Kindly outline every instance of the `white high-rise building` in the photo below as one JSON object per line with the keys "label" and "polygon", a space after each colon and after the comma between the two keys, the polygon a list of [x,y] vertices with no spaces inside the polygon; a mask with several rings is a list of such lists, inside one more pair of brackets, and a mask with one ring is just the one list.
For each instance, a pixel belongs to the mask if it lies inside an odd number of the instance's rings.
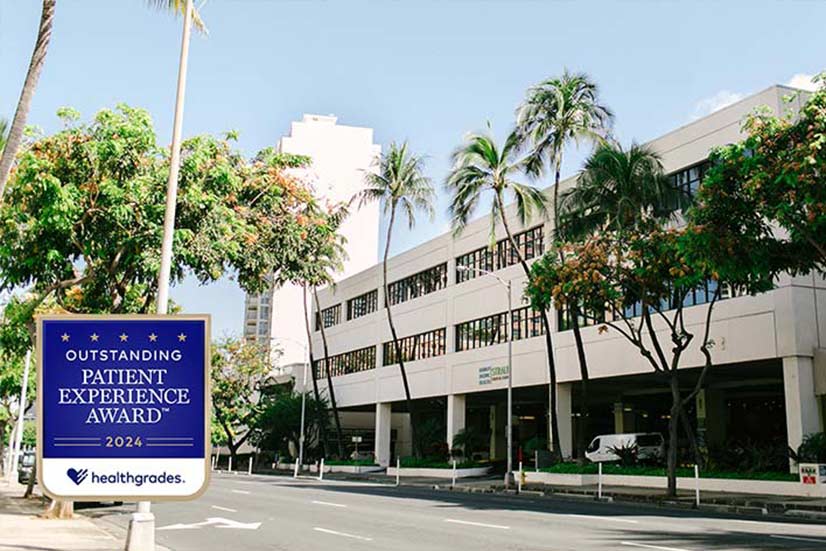
{"label": "white high-rise building", "polygon": [[[322,202],[336,203],[349,200],[364,187],[365,174],[374,168],[375,162],[381,151],[380,146],[373,143],[373,130],[369,128],[339,125],[335,116],[305,114],[301,121],[291,123],[290,133],[278,142],[279,152],[309,156],[313,162],[302,176],[311,182]],[[247,295],[245,305],[244,336],[274,345],[282,353],[277,363],[285,373],[289,373],[294,365],[304,363],[306,337],[302,288],[292,285],[286,285],[258,295]],[[380,213],[378,204],[374,203],[360,208],[354,202],[350,215],[341,228],[341,233],[347,239],[346,248],[348,255],[344,269],[336,278],[349,277],[376,264],[378,260]]]}

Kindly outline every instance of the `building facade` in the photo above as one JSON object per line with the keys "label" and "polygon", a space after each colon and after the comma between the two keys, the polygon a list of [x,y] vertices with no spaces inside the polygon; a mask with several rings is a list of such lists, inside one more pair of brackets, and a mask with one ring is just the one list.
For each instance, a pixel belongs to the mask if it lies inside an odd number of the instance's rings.
{"label": "building facade", "polygon": [[[458,237],[447,233],[392,258],[388,267],[389,297],[406,364],[411,393],[422,419],[438,423],[447,443],[463,427],[472,426],[491,439],[483,454],[495,459],[505,456],[507,361],[507,299],[505,287],[491,276],[479,276],[463,267],[482,268],[512,282],[513,324],[514,445],[518,449],[534,438],[548,439],[549,373],[540,318],[521,296],[526,277],[509,252],[503,228],[497,228],[498,243],[490,250],[488,217],[480,217]],[[823,431],[826,372],[822,351],[826,344],[826,282],[818,276],[781,277],[773,291],[756,296],[725,296],[716,306],[710,336],[715,340],[714,365],[689,412],[703,441],[710,447],[745,441],[796,447],[806,434]],[[338,405],[344,412],[359,412],[360,424],[348,427],[371,437],[377,461],[383,465],[411,451],[404,391],[385,314],[380,265],[375,265],[322,290],[313,339],[317,350],[321,344],[319,325],[324,324],[330,352],[329,364]],[[618,334],[591,326],[582,328],[590,374],[591,433],[666,432],[670,397],[667,383],[656,376],[647,362]],[[699,184],[711,148],[741,140],[741,119],[756,107],[766,105],[777,114],[789,108],[782,98],[794,90],[775,86],[650,141],[675,184],[694,191]],[[565,455],[573,454],[579,403],[580,372],[569,319],[554,314],[551,318],[558,382],[556,386],[561,446]],[[516,229],[518,245],[527,259],[538,258],[544,251],[552,229],[548,220],[538,219]],[[708,290],[698,289],[685,311],[687,325],[699,328],[704,323]],[[686,385],[692,384],[704,361],[696,342],[684,355]],[[322,364],[315,362],[319,380],[325,388]],[[574,183],[573,177],[561,183],[566,188]],[[517,225],[513,208],[509,217]]]}
{"label": "building facade", "polygon": [[[289,134],[279,141],[278,150],[283,153],[309,156],[311,160],[310,168],[295,171],[296,175],[311,184],[322,203],[335,204],[348,201],[364,187],[364,174],[373,169],[381,147],[373,143],[373,130],[369,128],[340,125],[335,116],[305,114],[301,121],[293,122]],[[301,287],[287,284],[260,294],[247,294],[245,302],[244,337],[276,347],[279,351],[277,363],[281,372],[290,373],[296,367],[305,363],[307,337],[304,322],[304,295]],[[378,246],[380,217],[378,204],[372,204],[356,209],[355,204],[340,231],[347,241],[348,258],[344,264],[344,270],[336,277],[346,277],[376,264],[378,257]]]}

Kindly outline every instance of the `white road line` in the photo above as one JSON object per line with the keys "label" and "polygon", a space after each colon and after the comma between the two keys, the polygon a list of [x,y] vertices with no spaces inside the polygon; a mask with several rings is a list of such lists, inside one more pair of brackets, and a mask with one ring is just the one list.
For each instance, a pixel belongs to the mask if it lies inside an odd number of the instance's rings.
{"label": "white road line", "polygon": [[794,536],[774,535],[770,535],[771,538],[785,539],[790,540],[810,542],[819,543],[826,543],[826,539],[818,539],[799,537]]}
{"label": "white road line", "polygon": [[348,505],[329,502],[321,501],[318,501],[314,500],[310,502],[314,504],[321,505],[335,507],[346,508],[347,506]]}
{"label": "white road line", "polygon": [[250,491],[233,489],[231,491],[234,493],[243,494],[247,495],[251,493]]}
{"label": "white road line", "polygon": [[582,514],[567,514],[568,517],[581,518],[591,520],[600,520],[613,522],[634,524],[638,524],[640,522],[638,520],[626,519],[607,516],[588,515]]}
{"label": "white road line", "polygon": [[508,530],[511,528],[508,526],[491,524],[476,522],[459,520],[455,519],[445,519],[444,522],[474,526]]}
{"label": "white road line", "polygon": [[623,541],[619,544],[626,546],[630,546],[656,550],[667,551],[689,551],[685,549],[668,547],[651,545]]}
{"label": "white road line", "polygon": [[214,509],[233,513],[237,512],[237,510],[225,507],[214,505],[210,506]]}
{"label": "white road line", "polygon": [[372,538],[351,534],[340,532],[319,527],[314,527],[313,530],[316,531],[328,534],[355,539],[363,541],[373,541]]}

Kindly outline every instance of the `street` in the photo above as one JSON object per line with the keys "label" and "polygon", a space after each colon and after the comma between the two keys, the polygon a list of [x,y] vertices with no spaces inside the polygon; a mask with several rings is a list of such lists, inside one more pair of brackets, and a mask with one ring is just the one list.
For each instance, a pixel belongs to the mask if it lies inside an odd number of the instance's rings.
{"label": "street", "polygon": [[[208,493],[194,502],[154,503],[158,543],[175,551],[199,551],[215,549],[284,550],[375,549],[380,550],[537,550],[562,551],[635,549],[669,551],[798,549],[802,550],[826,549],[826,525],[795,522],[748,520],[700,512],[522,496],[439,491],[420,487],[396,487],[370,483],[219,474],[213,476]],[[106,529],[123,531],[133,506],[86,510]]]}

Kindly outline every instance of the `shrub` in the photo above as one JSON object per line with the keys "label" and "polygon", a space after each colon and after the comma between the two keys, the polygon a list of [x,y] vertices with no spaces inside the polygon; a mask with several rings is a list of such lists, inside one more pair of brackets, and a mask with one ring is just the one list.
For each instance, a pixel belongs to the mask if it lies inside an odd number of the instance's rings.
{"label": "shrub", "polygon": [[635,443],[623,443],[622,445],[610,447],[609,451],[618,457],[620,465],[625,466],[631,466],[636,465],[638,461],[639,451],[638,445]]}
{"label": "shrub", "polygon": [[485,439],[479,430],[473,427],[465,427],[456,434],[453,439],[453,448],[457,449],[461,452],[460,455],[470,459],[473,455],[473,453],[482,447]]}
{"label": "shrub", "polygon": [[794,461],[798,463],[826,463],[826,432],[812,433],[805,436],[801,444],[796,451],[789,447],[789,454]]}

